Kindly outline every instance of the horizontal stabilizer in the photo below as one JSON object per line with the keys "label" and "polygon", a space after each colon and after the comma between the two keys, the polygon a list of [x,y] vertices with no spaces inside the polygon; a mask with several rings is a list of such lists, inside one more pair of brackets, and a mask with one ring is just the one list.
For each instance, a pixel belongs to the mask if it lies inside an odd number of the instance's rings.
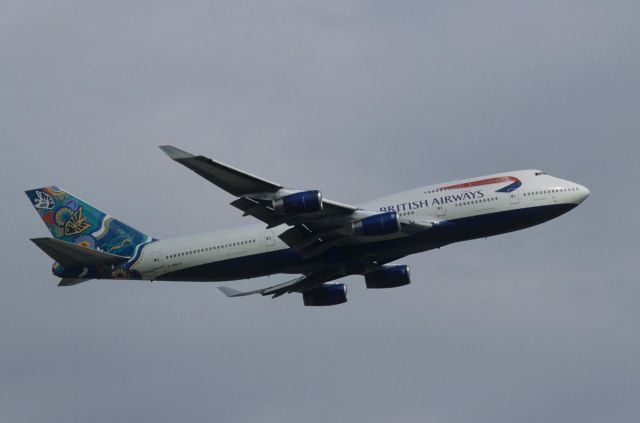
{"label": "horizontal stabilizer", "polygon": [[108,253],[56,239],[50,238],[35,238],[31,240],[49,256],[61,265],[68,268],[85,267],[116,264],[124,262],[130,259],[130,257],[122,256]]}
{"label": "horizontal stabilizer", "polygon": [[69,286],[73,286],[90,280],[91,279],[79,278],[64,278],[62,279],[61,279],[58,285],[60,287]]}

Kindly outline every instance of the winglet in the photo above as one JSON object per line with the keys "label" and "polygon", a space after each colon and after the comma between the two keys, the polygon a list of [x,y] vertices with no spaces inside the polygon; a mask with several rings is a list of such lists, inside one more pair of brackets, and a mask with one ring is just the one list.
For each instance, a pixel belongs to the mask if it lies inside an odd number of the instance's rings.
{"label": "winglet", "polygon": [[186,159],[195,157],[195,156],[187,152],[170,145],[163,145],[158,147],[172,159],[175,160]]}

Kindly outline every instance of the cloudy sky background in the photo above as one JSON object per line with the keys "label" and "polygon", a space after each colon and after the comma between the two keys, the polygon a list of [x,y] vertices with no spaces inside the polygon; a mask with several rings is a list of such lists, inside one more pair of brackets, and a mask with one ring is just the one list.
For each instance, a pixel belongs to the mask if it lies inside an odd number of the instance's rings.
{"label": "cloudy sky background", "polygon": [[[640,5],[637,1],[439,2],[188,2],[9,1],[0,6],[0,143],[0,180],[3,188],[0,317],[0,420],[10,422],[80,421],[379,422],[637,422],[640,417],[640,287],[638,283],[638,170],[640,122]],[[513,169],[537,168],[590,187],[592,196],[574,211],[544,225],[508,235],[456,245],[404,259],[412,268],[413,284],[394,290],[367,291],[361,278],[349,278],[350,302],[337,308],[304,308],[300,297],[226,299],[213,284],[94,282],[71,288],[57,288],[50,260],[27,239],[48,235],[22,190],[55,183],[137,228],[161,238],[252,223],[228,205],[230,196],[167,158],[156,146],[167,143],[221,160],[292,187],[321,189],[328,198],[353,203],[420,185]],[[274,277],[241,282],[241,288],[265,286],[288,278]]]}

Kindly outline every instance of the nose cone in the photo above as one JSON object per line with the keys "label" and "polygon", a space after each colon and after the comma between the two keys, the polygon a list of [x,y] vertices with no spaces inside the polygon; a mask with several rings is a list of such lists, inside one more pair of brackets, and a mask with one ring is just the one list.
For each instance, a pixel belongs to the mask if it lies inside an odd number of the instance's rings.
{"label": "nose cone", "polygon": [[567,180],[557,179],[554,183],[562,187],[560,194],[559,192],[558,200],[564,203],[569,204],[578,205],[588,198],[590,194],[590,190],[586,187],[575,182]]}
{"label": "nose cone", "polygon": [[583,202],[590,194],[590,190],[584,186],[580,185],[576,196],[577,198],[577,203],[579,204]]}

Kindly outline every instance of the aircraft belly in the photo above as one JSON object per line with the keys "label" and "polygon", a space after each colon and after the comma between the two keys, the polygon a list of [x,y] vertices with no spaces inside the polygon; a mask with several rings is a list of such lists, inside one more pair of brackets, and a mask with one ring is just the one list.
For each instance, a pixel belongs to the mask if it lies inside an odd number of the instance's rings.
{"label": "aircraft belly", "polygon": [[269,252],[230,258],[225,260],[217,261],[194,266],[166,273],[156,278],[156,280],[179,281],[200,281],[207,282],[224,281],[245,279],[263,276],[276,273],[282,273],[284,267],[291,266],[300,263],[301,259],[289,249],[283,249]]}
{"label": "aircraft belly", "polygon": [[551,205],[507,210],[503,211],[443,221],[429,229],[409,237],[353,246],[346,250],[346,255],[354,258],[359,257],[372,257],[383,263],[399,259],[405,256],[445,246],[452,243],[491,236],[514,231],[542,223],[559,216],[574,208],[576,204],[556,204]]}
{"label": "aircraft belly", "polygon": [[448,236],[451,240],[451,242],[455,242],[497,235],[522,229],[540,224],[555,218],[573,209],[577,205],[573,204],[555,204],[546,206],[527,207],[519,208],[498,212],[462,218],[450,221],[453,225]]}

